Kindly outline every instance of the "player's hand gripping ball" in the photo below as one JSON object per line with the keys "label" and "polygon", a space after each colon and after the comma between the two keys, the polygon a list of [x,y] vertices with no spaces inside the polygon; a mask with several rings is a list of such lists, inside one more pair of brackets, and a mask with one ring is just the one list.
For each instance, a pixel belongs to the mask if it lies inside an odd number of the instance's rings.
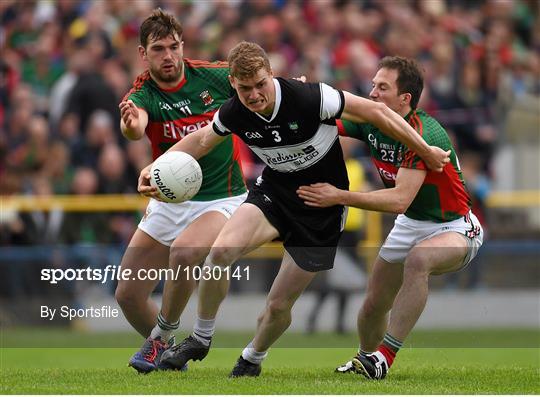
{"label": "player's hand gripping ball", "polygon": [[200,189],[203,177],[201,169],[197,161],[190,155],[186,153],[178,151],[174,151],[165,153],[154,161],[150,171],[150,184],[158,189],[161,201],[172,203],[180,203],[191,199]]}

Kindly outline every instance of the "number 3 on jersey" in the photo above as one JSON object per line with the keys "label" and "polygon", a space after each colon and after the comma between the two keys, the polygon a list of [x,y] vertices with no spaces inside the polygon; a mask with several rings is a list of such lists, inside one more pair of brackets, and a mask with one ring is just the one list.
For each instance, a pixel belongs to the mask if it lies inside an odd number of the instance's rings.
{"label": "number 3 on jersey", "polygon": [[274,141],[277,142],[281,142],[282,139],[281,138],[278,131],[274,130],[275,131],[272,131],[273,136],[274,134]]}

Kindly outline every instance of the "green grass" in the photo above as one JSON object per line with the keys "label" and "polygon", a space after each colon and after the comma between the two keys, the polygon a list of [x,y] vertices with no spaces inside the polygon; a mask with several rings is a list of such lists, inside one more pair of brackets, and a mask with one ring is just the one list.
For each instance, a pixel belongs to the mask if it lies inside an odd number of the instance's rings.
{"label": "green grass", "polygon": [[[540,333],[538,329],[500,328],[498,329],[465,329],[443,330],[414,330],[405,343],[404,347],[421,348],[488,348],[492,347],[513,348],[540,348]],[[74,332],[64,328],[42,327],[34,328],[19,328],[0,329],[0,347],[16,348],[21,347],[89,347],[136,348],[140,346],[142,338],[135,332]],[[276,343],[274,347],[288,348],[293,347],[311,348],[315,347],[336,348],[346,348],[357,345],[358,341],[356,333],[341,335],[329,332],[310,335],[302,333],[286,332]],[[218,331],[213,340],[213,347],[226,348],[243,348],[253,337],[254,331],[242,332],[236,332]],[[187,335],[177,335],[182,337]]]}
{"label": "green grass", "polygon": [[[298,348],[287,347],[273,348],[264,364],[261,376],[255,379],[228,379],[227,376],[241,351],[241,347],[215,347],[203,362],[191,363],[188,373],[160,372],[140,376],[125,364],[135,349],[131,348],[86,348],[4,347],[11,336],[4,331],[0,355],[0,394],[7,394],[536,394],[540,393],[540,350],[537,344],[533,347],[491,348],[463,348],[438,347],[406,348],[401,351],[387,379],[381,382],[370,382],[355,374],[334,374],[334,366],[347,360],[354,352],[354,343],[352,347]],[[424,340],[448,343],[456,337],[453,331],[446,335],[441,331],[430,333],[425,331],[423,338],[416,332],[417,344]],[[310,336],[310,343],[326,346],[331,335]],[[290,334],[282,343],[291,345],[306,336]],[[61,331],[47,331],[59,338],[64,334],[76,340],[77,334]],[[95,337],[105,341],[110,335],[82,335],[86,341]],[[332,336],[337,340],[354,341],[353,335],[342,338]],[[489,331],[478,331],[478,340],[488,335]],[[528,335],[537,341],[538,331]],[[222,344],[233,343],[222,336]],[[25,334],[20,330],[15,333],[20,336]],[[499,331],[493,331],[493,335],[499,335]]]}

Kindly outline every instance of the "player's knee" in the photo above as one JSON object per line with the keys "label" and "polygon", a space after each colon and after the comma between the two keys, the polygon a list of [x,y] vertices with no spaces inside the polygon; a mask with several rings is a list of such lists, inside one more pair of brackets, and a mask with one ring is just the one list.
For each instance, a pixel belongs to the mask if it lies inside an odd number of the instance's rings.
{"label": "player's knee", "polygon": [[366,299],[363,304],[360,311],[360,316],[362,319],[366,319],[372,316],[376,311],[376,307],[373,301]]}
{"label": "player's knee", "polygon": [[266,313],[272,318],[278,318],[289,315],[291,310],[292,306],[288,301],[280,299],[272,299],[267,301],[266,308]]}
{"label": "player's knee", "polygon": [[237,252],[234,248],[226,247],[212,247],[209,256],[210,261],[215,264],[220,265],[229,265],[233,263],[237,258]]}
{"label": "player's knee", "polygon": [[429,274],[431,262],[428,255],[426,255],[425,248],[413,248],[409,253],[406,259],[404,266],[404,276],[408,274],[410,275],[415,274]]}
{"label": "player's knee", "polygon": [[360,317],[366,319],[383,314],[390,310],[393,302],[388,301],[382,297],[367,297],[362,306],[360,313]]}
{"label": "player's knee", "polygon": [[192,247],[173,247],[170,251],[169,260],[172,267],[179,267],[186,268],[197,265],[203,262],[208,252],[208,250],[204,248]]}
{"label": "player's knee", "polygon": [[136,288],[132,283],[120,282],[117,287],[115,291],[115,299],[122,309],[135,308],[144,303],[147,297],[145,297],[141,294],[140,289]]}

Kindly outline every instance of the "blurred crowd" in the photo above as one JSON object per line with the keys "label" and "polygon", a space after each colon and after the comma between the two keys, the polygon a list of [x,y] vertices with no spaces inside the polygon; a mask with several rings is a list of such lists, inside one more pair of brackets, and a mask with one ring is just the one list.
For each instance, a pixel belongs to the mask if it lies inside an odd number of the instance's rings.
{"label": "blurred crowd", "polygon": [[[417,59],[425,69],[425,87],[420,106],[440,120],[455,140],[464,172],[475,195],[481,201],[488,191],[494,150],[505,140],[505,118],[517,98],[529,96],[536,98],[540,95],[540,39],[539,4],[537,0],[357,0],[237,0],[229,1],[85,0],[1,0],[0,5],[0,179],[0,194],[69,194],[134,193],[139,170],[152,161],[148,141],[129,142],[120,134],[118,104],[144,66],[138,56],[139,24],[157,6],[172,11],[184,26],[184,55],[188,58],[211,60],[226,59],[229,49],[241,40],[256,41],[268,51],[275,75],[287,77],[306,75],[309,81],[322,81],[367,97],[380,58],[386,55],[401,55]],[[5,219],[0,226],[0,244],[41,243],[45,241],[106,241],[125,244],[136,225],[133,213],[103,217],[80,214],[71,222],[54,221],[54,213],[30,215]],[[365,154],[360,146],[353,154],[361,159]],[[34,225],[32,234],[25,225]],[[376,176],[368,173],[368,177],[375,182]]]}

